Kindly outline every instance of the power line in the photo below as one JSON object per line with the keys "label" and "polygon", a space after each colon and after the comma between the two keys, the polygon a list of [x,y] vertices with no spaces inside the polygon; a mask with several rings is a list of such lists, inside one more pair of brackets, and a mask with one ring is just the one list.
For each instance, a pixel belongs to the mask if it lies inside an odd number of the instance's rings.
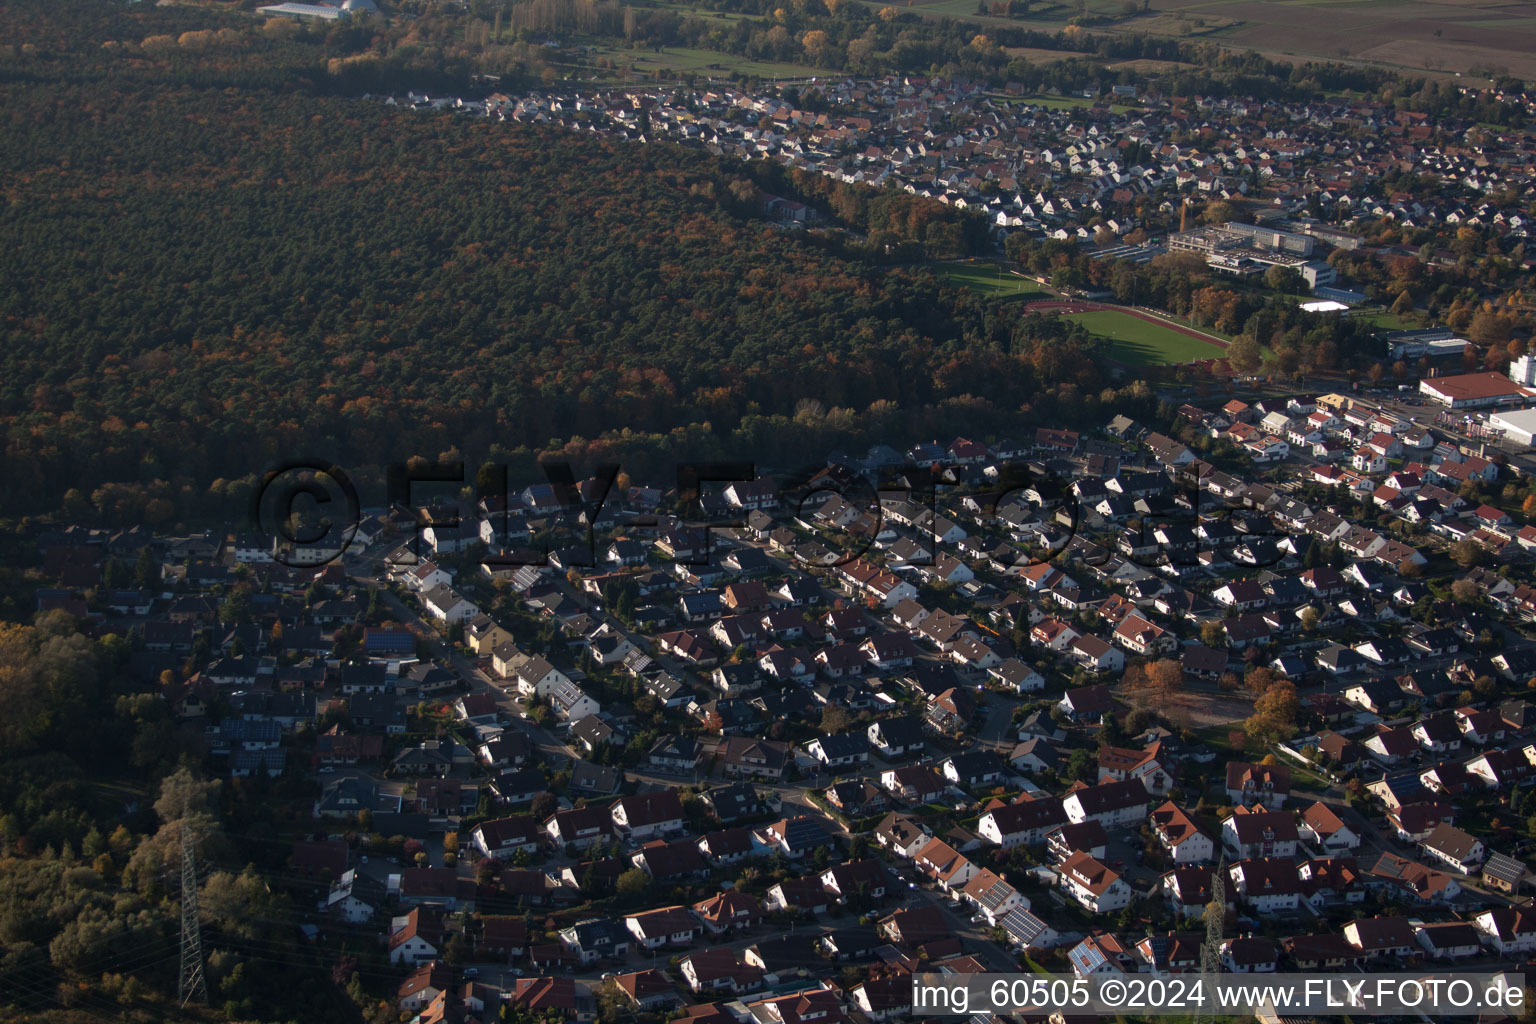
{"label": "power line", "polygon": [[[19,995],[45,1003],[67,1002],[69,1008],[93,1018],[114,1023],[121,1018],[126,1006],[94,992],[73,990],[67,1000],[60,1001],[57,987],[38,977],[27,980],[17,977],[8,977],[6,981],[7,993]],[[137,975],[153,967],[176,960],[177,953],[142,954],[101,969]]]}
{"label": "power line", "polygon": [[197,889],[197,872],[193,832],[184,818],[180,825],[182,854],[181,947],[178,1001],[184,1008],[190,1000],[207,1003],[207,990],[204,976]]}

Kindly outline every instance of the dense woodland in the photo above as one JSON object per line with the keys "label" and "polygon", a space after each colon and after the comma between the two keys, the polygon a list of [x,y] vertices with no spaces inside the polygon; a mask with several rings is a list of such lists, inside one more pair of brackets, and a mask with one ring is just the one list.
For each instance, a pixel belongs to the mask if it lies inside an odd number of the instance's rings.
{"label": "dense woodland", "polygon": [[641,470],[676,451],[745,453],[765,459],[831,442],[861,413],[860,432],[949,432],[1025,418],[1054,382],[1093,392],[1104,384],[1090,350],[1063,337],[1025,337],[1005,311],[939,286],[931,275],[887,268],[885,251],[959,256],[979,243],[974,219],[904,193],[821,195],[849,235],[786,235],[761,220],[760,186],[798,187],[762,171],[671,146],[633,146],[564,132],[397,112],[374,101],[182,83],[172,67],[166,78],[50,75],[0,84],[7,146],[0,162],[8,186],[0,242],[10,254],[0,271],[0,391],[11,511],[92,501],[110,520],[163,522],[172,516],[219,512],[228,483],[259,474],[279,458],[317,450],[353,466],[446,451],[524,457],[574,441],[578,454],[604,455],[579,439],[608,437],[607,451]]}
{"label": "dense woodland", "polygon": [[[209,783],[200,778],[202,752],[177,729],[168,704],[155,693],[137,692],[125,679],[129,645],[122,637],[87,638],[64,613],[48,613],[31,626],[0,625],[0,700],[8,710],[0,725],[0,1020],[36,1022],[258,1019],[270,1021],[357,1020],[357,1004],[345,994],[353,973],[367,972],[368,965],[305,952],[299,946],[285,894],[249,869],[281,862],[285,844],[275,843],[266,790],[286,783]],[[210,1005],[182,1015],[172,998],[177,984],[181,832],[183,826],[195,831],[201,877]]]}
{"label": "dense woodland", "polygon": [[[542,1],[376,24],[309,26],[256,20],[229,4],[200,8],[23,0],[0,7],[0,91],[5,201],[0,230],[0,416],[7,478],[0,513],[97,512],[107,521],[161,523],[220,516],[243,503],[246,484],[282,457],[327,454],[370,482],[370,469],[413,454],[500,458],[528,470],[539,454],[618,459],[636,473],[668,473],[673,457],[752,457],[774,464],[836,446],[969,432],[989,436],[1093,415],[1109,394],[1098,344],[1082,332],[941,286],[918,262],[982,251],[981,221],[934,202],[681,149],[393,110],[361,96],[370,88],[466,86],[475,71],[535,75],[517,47],[543,24],[622,33],[634,42],[683,40],[750,54],[758,16],[847,45],[861,31],[879,68],[946,69],[1047,86],[1056,71],[994,60],[997,45],[1073,46],[1115,57],[1182,57],[1214,82],[1165,82],[1171,89],[1292,94],[1346,86],[1395,90],[1400,102],[1429,109],[1467,102],[1424,85],[1341,68],[1280,68],[1261,58],[1176,42],[1023,31],[973,46],[969,26],[834,3],[740,11],[744,39],[699,39],[665,10]],[[1013,252],[1020,263],[1061,283],[1105,285],[1144,297],[1283,354],[1273,368],[1336,366],[1351,359],[1357,338],[1267,307],[1263,295],[1236,295],[1176,260],[1136,273],[1037,245]],[[833,229],[786,235],[761,219],[762,191],[813,202]],[[1472,280],[1437,281],[1449,309]]]}
{"label": "dense woodland", "polygon": [[[315,449],[355,464],[459,448],[472,453],[617,432],[703,432],[724,446],[758,416],[886,403],[917,413],[958,395],[1012,409],[1040,389],[1002,321],[922,278],[833,254],[814,240],[789,237],[761,222],[757,187],[741,168],[674,148],[580,139],[568,133],[393,113],[376,103],[188,89],[107,94],[87,85],[11,88],[4,93],[10,201],[0,242],[11,254],[0,271],[0,387],[13,499],[92,489],[112,479],[210,482],[261,471],[277,458]],[[875,199],[863,214],[917,240],[940,238],[947,210],[904,196]],[[1081,385],[1101,383],[1084,361]]]}

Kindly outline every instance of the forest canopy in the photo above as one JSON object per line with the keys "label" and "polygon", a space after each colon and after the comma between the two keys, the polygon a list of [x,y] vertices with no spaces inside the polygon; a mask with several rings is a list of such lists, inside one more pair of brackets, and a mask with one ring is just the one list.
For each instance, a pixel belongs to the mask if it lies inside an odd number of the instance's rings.
{"label": "forest canopy", "polygon": [[[680,433],[687,443],[770,454],[763,417],[816,421],[820,411],[881,409],[919,418],[949,400],[1014,412],[1040,389],[1032,346],[1066,339],[1022,339],[1012,323],[926,274],[889,270],[840,237],[782,233],[762,220],[760,183],[795,189],[770,166],[759,168],[671,145],[638,145],[550,129],[400,112],[373,101],[204,88],[15,83],[1,86],[6,204],[0,227],[0,408],[13,512],[77,489],[110,516],[154,520],[191,507],[213,482],[246,478],[297,452],[320,452],[348,463],[381,463],[419,453],[543,450],[579,438],[610,437],[619,448]],[[824,198],[849,227],[955,255],[973,244],[959,212],[912,196],[859,189]],[[1092,390],[1101,383],[1089,351],[1046,359],[1055,378]]]}

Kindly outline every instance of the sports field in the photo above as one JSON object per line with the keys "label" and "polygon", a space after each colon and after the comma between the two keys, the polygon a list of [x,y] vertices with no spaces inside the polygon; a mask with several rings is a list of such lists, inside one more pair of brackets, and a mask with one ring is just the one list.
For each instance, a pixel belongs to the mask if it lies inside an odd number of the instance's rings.
{"label": "sports field", "polygon": [[1112,310],[1101,310],[1092,312],[1068,314],[1071,319],[1081,324],[1093,334],[1111,340],[1113,357],[1131,367],[1184,363],[1221,357],[1224,350],[1215,344],[1198,339],[1171,327]]}
{"label": "sports field", "polygon": [[1351,319],[1357,319],[1371,324],[1380,329],[1393,331],[1414,329],[1419,326],[1416,321],[1397,315],[1385,310],[1351,314]]}
{"label": "sports field", "polygon": [[948,283],[967,287],[982,294],[999,297],[1028,296],[1044,296],[1048,294],[1044,288],[1035,281],[1005,272],[1000,275],[997,265],[983,262],[943,264],[934,268]]}

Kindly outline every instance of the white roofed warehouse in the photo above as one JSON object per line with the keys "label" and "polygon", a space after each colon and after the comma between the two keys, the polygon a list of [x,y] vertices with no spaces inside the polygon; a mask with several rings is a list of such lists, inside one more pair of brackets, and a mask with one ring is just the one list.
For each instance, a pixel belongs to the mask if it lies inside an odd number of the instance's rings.
{"label": "white roofed warehouse", "polygon": [[300,2],[289,2],[270,5],[258,8],[258,13],[267,15],[292,17],[297,19],[308,18],[331,21],[366,14],[380,14],[379,9],[373,0],[338,0],[338,2],[304,3]]}
{"label": "white roofed warehouse", "polygon": [[1489,426],[1502,431],[1505,438],[1519,444],[1528,446],[1536,444],[1536,409],[1520,409],[1490,414],[1488,418]]}

